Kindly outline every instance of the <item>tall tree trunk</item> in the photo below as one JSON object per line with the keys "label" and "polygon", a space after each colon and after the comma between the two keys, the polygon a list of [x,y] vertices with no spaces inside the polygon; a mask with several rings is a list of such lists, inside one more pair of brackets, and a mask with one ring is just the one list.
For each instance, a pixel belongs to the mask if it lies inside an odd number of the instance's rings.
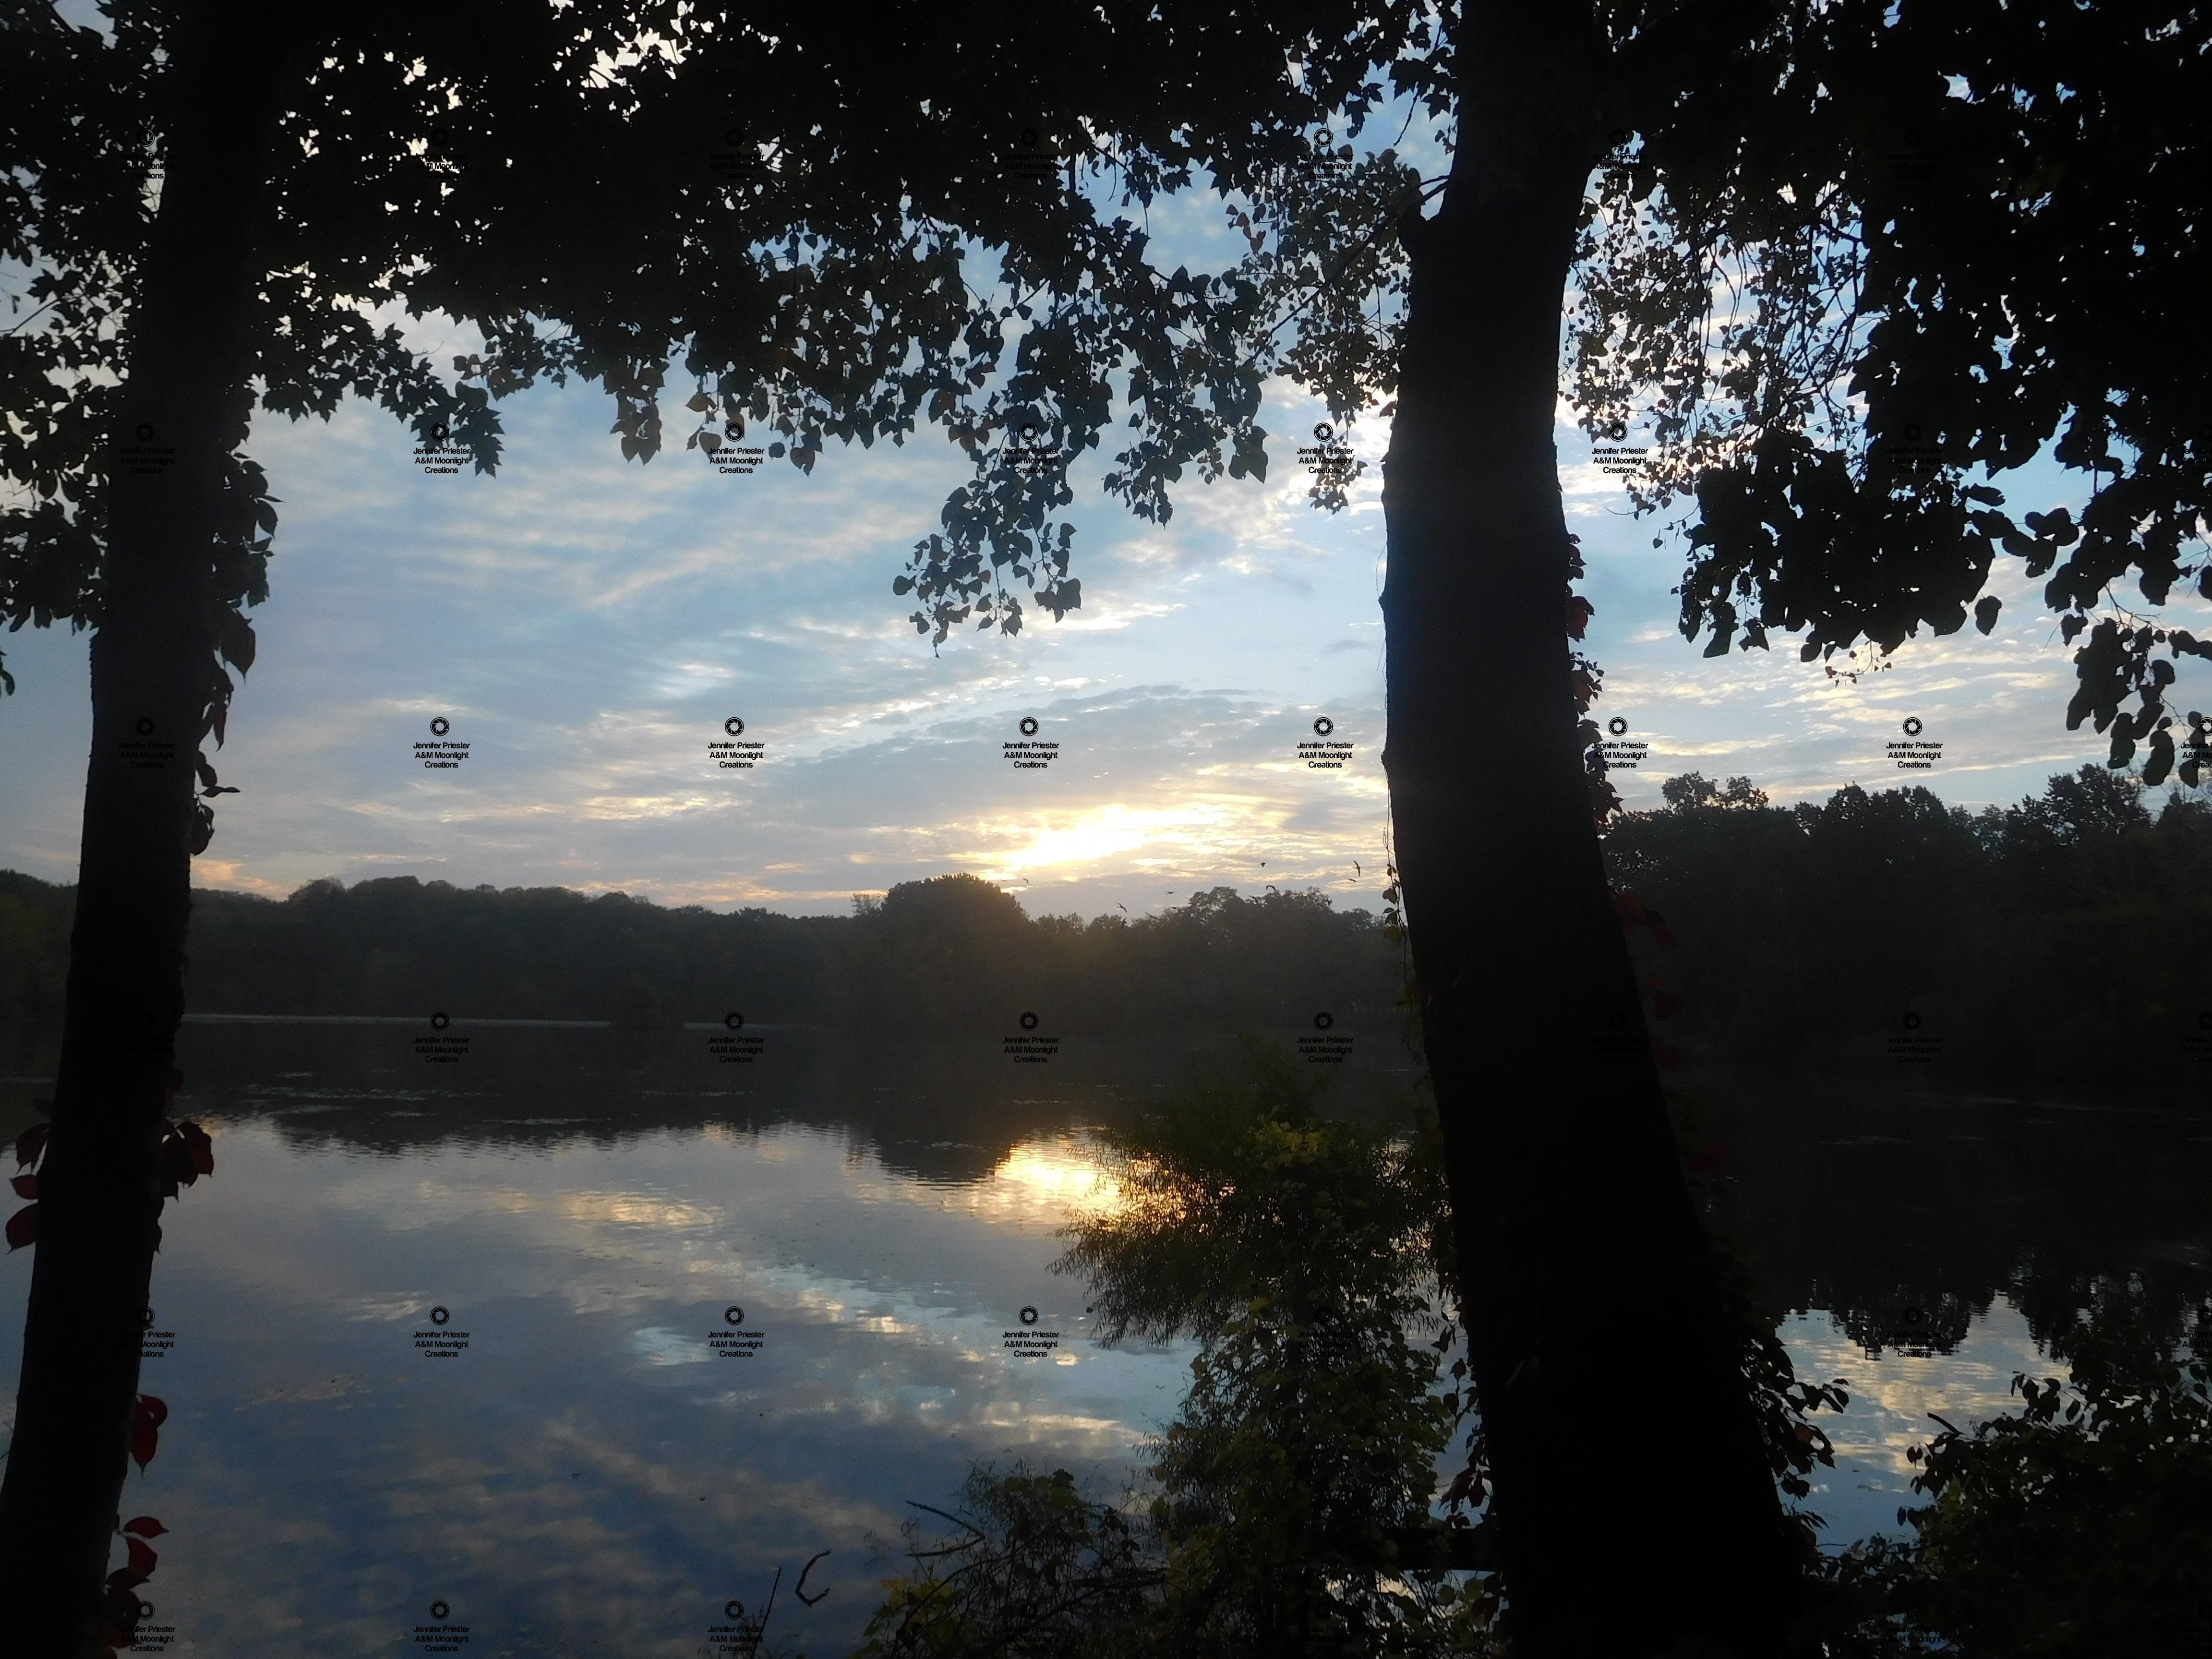
{"label": "tall tree trunk", "polygon": [[194,767],[214,668],[209,559],[223,461],[240,435],[255,223],[273,133],[276,55],[264,7],[213,3],[192,9],[176,52],[161,199],[131,325],[130,374],[114,445],[101,617],[90,649],[94,716],[65,1014],[50,1140],[40,1176],[39,1224],[14,1432],[0,1497],[0,1569],[8,1585],[9,1653],[76,1659],[92,1650],[129,1455],[143,1322],[161,1204],[157,1154],[181,1012],[195,812]]}
{"label": "tall tree trunk", "polygon": [[1516,1650],[1531,1659],[1705,1652],[1777,1655],[1802,1589],[1701,1225],[1682,1174],[1624,935],[1610,900],[1577,737],[1565,613],[1569,553],[1553,441],[1563,297],[1591,154],[1587,136],[1490,144],[1465,129],[1439,215],[1409,223],[1409,332],[1385,479],[1389,781],[1399,872],[1446,1149],[1475,1378],[1486,1420]]}

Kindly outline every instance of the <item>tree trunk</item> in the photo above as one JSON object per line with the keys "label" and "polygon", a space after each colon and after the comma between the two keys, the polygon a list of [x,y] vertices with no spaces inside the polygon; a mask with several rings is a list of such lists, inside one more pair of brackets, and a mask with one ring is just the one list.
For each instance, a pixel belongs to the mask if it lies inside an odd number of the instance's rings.
{"label": "tree trunk", "polygon": [[214,666],[209,573],[222,465],[239,434],[258,206],[274,127],[275,52],[263,7],[214,3],[195,9],[175,49],[162,191],[132,315],[129,378],[112,449],[102,614],[90,648],[94,717],[65,1012],[49,1146],[40,1176],[38,1228],[15,1420],[0,1502],[0,1566],[9,1587],[9,1653],[76,1659],[93,1649],[128,1461],[145,1314],[161,1201],[156,1158],[181,1017],[198,753]]}
{"label": "tree trunk", "polygon": [[1412,268],[1407,344],[1385,479],[1389,778],[1398,866],[1446,1152],[1474,1374],[1490,1443],[1510,1623],[1523,1659],[1687,1653],[1778,1654],[1802,1588],[1702,1229],[1680,1168],[1626,940],[1610,900],[1577,738],[1565,610],[1569,554],[1553,441],[1563,297],[1591,154],[1586,139],[1520,141],[1501,166],[1465,128],[1439,215],[1405,228]]}

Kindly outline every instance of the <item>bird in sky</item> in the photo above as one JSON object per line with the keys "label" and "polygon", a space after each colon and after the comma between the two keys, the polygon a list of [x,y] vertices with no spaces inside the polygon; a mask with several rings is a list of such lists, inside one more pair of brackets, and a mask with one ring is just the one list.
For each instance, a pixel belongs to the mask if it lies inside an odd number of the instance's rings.
{"label": "bird in sky", "polygon": [[1361,877],[1364,873],[1361,869],[1361,866],[1358,861],[1355,860],[1355,872],[1356,878]]}

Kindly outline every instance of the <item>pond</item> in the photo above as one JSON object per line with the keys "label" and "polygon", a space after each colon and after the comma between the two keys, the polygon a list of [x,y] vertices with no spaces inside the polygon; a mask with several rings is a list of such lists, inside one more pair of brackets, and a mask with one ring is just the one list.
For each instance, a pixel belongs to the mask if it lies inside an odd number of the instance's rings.
{"label": "pond", "polygon": [[[718,1655],[773,1602],[763,1652],[840,1655],[857,1643],[919,1503],[946,1505],[973,1460],[1073,1469],[1103,1494],[1119,1490],[1182,1395],[1189,1348],[1096,1343],[1081,1283],[1050,1271],[1071,1212],[1113,1200],[1091,1131],[1159,1099],[1206,1045],[1062,1045],[1046,1065],[1014,1066],[1000,1044],[859,1045],[841,1033],[757,1028],[757,1052],[734,1064],[726,1034],[457,1026],[428,1043],[418,1024],[231,1023],[187,1025],[185,1109],[215,1135],[216,1173],[169,1206],[142,1387],[170,1407],[155,1459],[130,1480],[125,1512],[161,1517],[148,1650],[229,1655]],[[2021,1307],[2023,1284],[2103,1269],[2202,1280],[2212,1122],[2184,1110],[2084,1110],[1736,1077],[1709,1084],[1707,1132],[1727,1150],[1726,1225],[1755,1264],[1802,1376],[1849,1378],[1852,1407],[1830,1422],[1839,1458],[1814,1498],[1832,1543],[1894,1525],[1929,1410],[1960,1421],[2004,1409],[2013,1372],[2051,1373]],[[1363,1035],[1338,1088],[1349,1101],[1404,1090],[1411,1062],[1394,1041]],[[19,1254],[0,1276],[0,1366],[14,1376],[29,1257]]]}

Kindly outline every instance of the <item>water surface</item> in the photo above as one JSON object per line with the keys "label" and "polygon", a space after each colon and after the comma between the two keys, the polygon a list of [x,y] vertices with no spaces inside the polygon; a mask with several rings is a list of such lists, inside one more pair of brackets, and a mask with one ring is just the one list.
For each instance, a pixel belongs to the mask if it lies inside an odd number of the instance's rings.
{"label": "water surface", "polygon": [[[860,1048],[839,1033],[767,1030],[752,1063],[717,1064],[708,1031],[650,1035],[475,1026],[459,1064],[420,1058],[413,1026],[192,1025],[184,1039],[188,1107],[216,1136],[217,1173],[170,1206],[144,1387],[171,1406],[159,1454],[125,1502],[169,1527],[146,1595],[167,1650],[240,1656],[425,1651],[434,1603],[474,1655],[710,1655],[726,1646],[733,1601],[756,1618],[777,1585],[766,1652],[840,1654],[858,1640],[917,1501],[945,1504],[974,1459],[1075,1469],[1103,1494],[1119,1490],[1182,1395],[1189,1349],[1096,1344],[1081,1283],[1049,1272],[1071,1212],[1112,1200],[1092,1131],[1158,1100],[1201,1048],[1067,1045],[1045,1066],[1014,1066],[994,1041]],[[1710,1132],[1728,1148],[1729,1226],[1756,1261],[1802,1374],[1850,1378],[1853,1407],[1832,1426],[1840,1457],[1814,1498],[1834,1544],[1894,1522],[1931,1409],[1961,1422],[2004,1408],[2014,1371],[2054,1372],[2016,1302],[2025,1261],[2050,1274],[2096,1265],[2201,1278],[2209,1127],[2185,1113],[2087,1113],[1938,1097],[1833,1097],[1754,1078],[1716,1089]],[[1337,1092],[1347,1103],[1385,1098],[1408,1081],[1403,1050],[1364,1034]],[[28,1258],[17,1255],[0,1279],[0,1366],[14,1376]],[[1655,1423],[1638,1443],[1654,1474],[1674,1449]]]}

